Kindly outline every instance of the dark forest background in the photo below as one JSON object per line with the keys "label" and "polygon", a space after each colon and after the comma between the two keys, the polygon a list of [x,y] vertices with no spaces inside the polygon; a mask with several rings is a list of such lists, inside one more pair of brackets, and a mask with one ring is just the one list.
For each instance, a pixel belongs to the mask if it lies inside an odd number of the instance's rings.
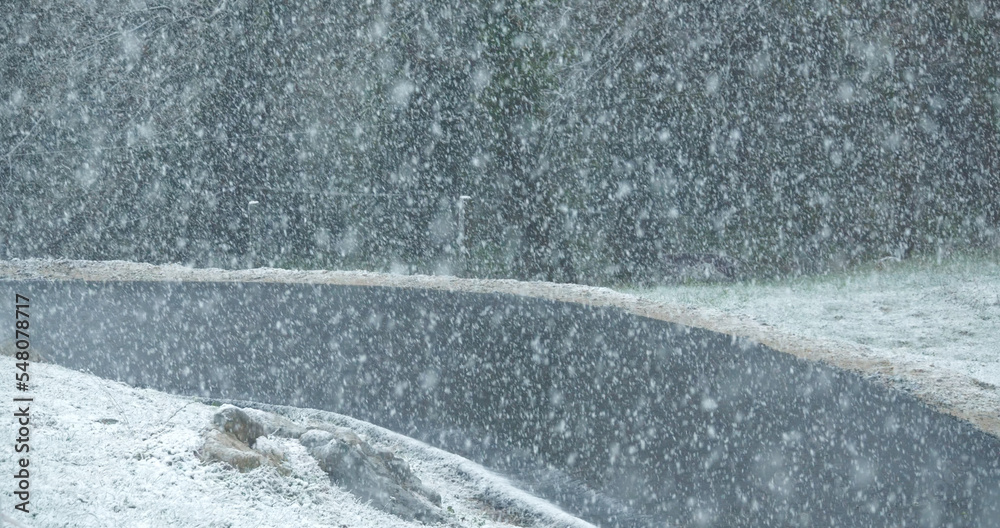
{"label": "dark forest background", "polygon": [[0,254],[2,258],[50,257],[174,262],[231,268],[258,265],[415,271],[599,283],[644,281],[674,255],[707,253],[740,260],[751,277],[818,272],[878,259],[997,246],[1000,217],[1000,13],[986,1],[655,2],[634,0],[498,1],[167,1],[153,5],[140,2],[4,2],[0,22]]}

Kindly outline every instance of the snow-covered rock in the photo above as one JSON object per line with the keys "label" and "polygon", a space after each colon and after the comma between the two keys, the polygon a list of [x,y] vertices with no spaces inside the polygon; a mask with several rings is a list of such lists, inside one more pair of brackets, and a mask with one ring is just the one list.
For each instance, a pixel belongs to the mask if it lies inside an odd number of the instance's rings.
{"label": "snow-covered rock", "polygon": [[334,431],[314,429],[307,432],[299,439],[302,443],[317,460],[321,468],[329,474],[333,482],[346,488],[363,500],[370,501],[373,506],[406,519],[413,519],[428,522],[438,522],[444,519],[439,509],[442,499],[438,493],[425,487],[419,478],[415,476],[406,461],[385,450],[376,450],[348,429],[338,428]]}
{"label": "snow-covered rock", "polygon": [[204,463],[223,462],[242,472],[268,465],[276,467],[282,472],[283,454],[260,440],[272,435],[282,438],[297,439],[316,460],[320,468],[328,474],[332,482],[379,509],[408,520],[431,522],[443,522],[440,494],[424,485],[406,462],[389,451],[374,448],[349,429],[325,424],[317,424],[311,429],[277,414],[250,408],[244,409],[226,403],[212,416],[212,425],[204,431],[204,444],[197,453]]}

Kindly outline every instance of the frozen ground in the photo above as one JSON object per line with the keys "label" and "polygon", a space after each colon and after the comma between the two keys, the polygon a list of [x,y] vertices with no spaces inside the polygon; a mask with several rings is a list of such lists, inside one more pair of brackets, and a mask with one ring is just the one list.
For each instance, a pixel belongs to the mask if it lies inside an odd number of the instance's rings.
{"label": "frozen ground", "polygon": [[[747,337],[788,353],[854,370],[914,393],[929,403],[1000,436],[1000,345],[996,338],[1000,324],[1000,266],[995,255],[887,264],[849,273],[774,283],[673,286],[627,292],[572,285],[348,272],[294,271],[267,269],[231,271],[130,263],[38,260],[0,262],[0,279],[252,281],[345,284],[506,293],[603,306],[614,306],[636,314]],[[33,365],[38,403],[33,416],[37,472],[32,481],[38,514],[23,524],[30,526],[279,526],[407,526],[405,522],[364,505],[331,484],[310,459],[291,445],[285,446],[293,472],[286,478],[267,468],[241,474],[218,465],[202,466],[192,454],[214,408],[182,398],[139,389],[44,364]],[[454,509],[454,525],[497,526],[521,523],[526,515],[536,519],[536,526],[582,524],[539,501],[535,501],[474,464],[378,428],[342,417],[323,416],[353,428],[377,447],[390,448],[410,462],[418,476],[444,496],[444,506]],[[515,498],[516,509],[498,510],[496,497]]]}

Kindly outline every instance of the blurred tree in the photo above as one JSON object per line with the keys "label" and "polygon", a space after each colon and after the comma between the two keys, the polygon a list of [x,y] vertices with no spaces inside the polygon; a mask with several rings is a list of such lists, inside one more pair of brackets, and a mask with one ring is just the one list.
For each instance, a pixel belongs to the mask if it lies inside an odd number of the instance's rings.
{"label": "blurred tree", "polygon": [[473,82],[480,85],[474,100],[484,116],[485,140],[490,162],[487,173],[492,181],[479,183],[480,195],[485,202],[494,204],[501,220],[519,238],[512,271],[517,277],[531,279],[551,279],[558,260],[558,249],[553,236],[557,226],[555,202],[559,184],[546,173],[547,167],[539,155],[539,129],[545,118],[544,95],[551,90],[553,81],[547,68],[551,53],[542,46],[540,31],[535,25],[545,5],[533,0],[517,0],[492,4],[483,4],[478,25],[477,57],[474,63]]}

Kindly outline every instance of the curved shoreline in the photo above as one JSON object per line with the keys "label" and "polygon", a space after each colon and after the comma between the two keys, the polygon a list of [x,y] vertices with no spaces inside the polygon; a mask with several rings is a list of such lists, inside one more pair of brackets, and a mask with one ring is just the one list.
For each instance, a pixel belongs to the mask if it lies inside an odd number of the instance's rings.
{"label": "curved shoreline", "polygon": [[164,281],[173,282],[223,282],[321,284],[349,286],[370,286],[475,293],[498,293],[599,307],[614,307],[638,316],[704,329],[749,340],[802,359],[819,362],[876,379],[886,384],[911,393],[940,412],[954,416],[995,437],[1000,436],[1000,389],[955,372],[941,369],[928,369],[924,364],[879,353],[861,345],[807,337],[755,321],[749,316],[732,314],[717,310],[655,301],[608,288],[543,282],[524,282],[507,279],[472,279],[441,276],[406,275],[361,271],[322,271],[264,268],[241,270],[226,270],[214,268],[194,268],[178,265],[156,265],[123,261],[94,261],[30,259],[24,260],[0,261],[0,280]]}

